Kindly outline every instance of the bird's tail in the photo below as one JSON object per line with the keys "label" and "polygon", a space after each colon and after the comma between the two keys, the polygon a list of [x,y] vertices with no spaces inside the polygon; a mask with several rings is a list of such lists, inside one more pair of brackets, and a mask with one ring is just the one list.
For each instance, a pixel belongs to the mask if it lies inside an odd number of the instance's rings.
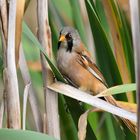
{"label": "bird's tail", "polygon": [[[137,130],[136,124],[133,122],[127,119],[121,118],[120,116],[120,118],[131,131],[132,132],[136,134]],[[108,96],[104,97],[107,102],[111,103],[111,104],[121,108],[123,109],[123,107],[117,102],[113,96]]]}

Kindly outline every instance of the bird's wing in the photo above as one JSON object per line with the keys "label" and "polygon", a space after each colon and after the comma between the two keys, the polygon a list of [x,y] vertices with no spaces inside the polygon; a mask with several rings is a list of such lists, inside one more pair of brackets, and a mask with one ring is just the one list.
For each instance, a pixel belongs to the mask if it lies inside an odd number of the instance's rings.
{"label": "bird's wing", "polygon": [[79,63],[84,67],[91,73],[92,73],[93,76],[99,80],[107,87],[106,81],[105,80],[101,72],[93,61],[89,53],[86,49],[79,49],[83,51],[77,51],[78,55],[79,55],[78,58]]}
{"label": "bird's wing", "polygon": [[[95,77],[99,80],[107,87],[107,85],[104,78],[102,74],[96,65],[91,58],[91,57],[88,51],[81,45],[81,48],[77,50],[76,51],[77,55],[78,53],[78,62],[90,72]],[[122,120],[130,130],[134,133],[136,133],[137,129],[136,131],[136,125],[132,122],[126,119],[122,118],[121,118]],[[106,95],[105,100],[114,105],[119,107],[118,103],[116,101],[113,97],[114,96],[107,96]]]}

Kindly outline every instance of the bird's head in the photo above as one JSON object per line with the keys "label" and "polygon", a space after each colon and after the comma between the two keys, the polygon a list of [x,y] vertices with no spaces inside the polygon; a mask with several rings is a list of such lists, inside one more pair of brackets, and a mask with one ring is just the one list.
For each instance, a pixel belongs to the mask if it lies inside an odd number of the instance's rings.
{"label": "bird's head", "polygon": [[71,52],[74,48],[74,47],[78,47],[81,41],[78,31],[71,27],[67,26],[65,27],[64,27],[61,29],[58,43],[58,49],[62,48],[66,48],[66,52],[67,51]]}

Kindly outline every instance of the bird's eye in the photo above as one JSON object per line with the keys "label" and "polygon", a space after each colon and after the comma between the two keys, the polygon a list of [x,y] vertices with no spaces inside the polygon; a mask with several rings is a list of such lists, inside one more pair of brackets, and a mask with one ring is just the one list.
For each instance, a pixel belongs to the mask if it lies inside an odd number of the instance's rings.
{"label": "bird's eye", "polygon": [[72,36],[70,33],[69,35],[70,39]]}
{"label": "bird's eye", "polygon": [[71,39],[72,37],[72,36],[69,32],[66,36],[67,39]]}

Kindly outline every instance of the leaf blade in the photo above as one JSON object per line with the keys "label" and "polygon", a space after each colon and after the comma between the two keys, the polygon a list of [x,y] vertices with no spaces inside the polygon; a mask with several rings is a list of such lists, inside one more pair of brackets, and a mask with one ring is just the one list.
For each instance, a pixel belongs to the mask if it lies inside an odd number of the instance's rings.
{"label": "leaf blade", "polygon": [[50,140],[56,140],[56,139],[49,136],[45,134],[40,133],[27,130],[23,130],[25,131],[21,130],[6,129],[0,129],[0,139],[9,140],[14,140],[18,138],[20,140],[30,139],[31,140],[41,140],[39,139],[43,140],[47,140],[45,139]]}
{"label": "leaf blade", "polygon": [[108,96],[113,95],[114,95],[127,92],[131,91],[135,91],[136,89],[136,84],[134,83],[132,84],[125,84],[116,86],[109,88],[106,90],[95,96],[100,97]]}
{"label": "leaf blade", "polygon": [[63,77],[62,75],[57,68],[51,61],[43,48],[42,46],[41,48],[41,45],[37,39],[33,34],[25,23],[23,23],[23,34],[27,36],[35,45],[35,47],[36,45],[39,49],[44,55],[48,63],[52,70],[54,75],[57,79],[58,80],[64,82],[66,82]]}

